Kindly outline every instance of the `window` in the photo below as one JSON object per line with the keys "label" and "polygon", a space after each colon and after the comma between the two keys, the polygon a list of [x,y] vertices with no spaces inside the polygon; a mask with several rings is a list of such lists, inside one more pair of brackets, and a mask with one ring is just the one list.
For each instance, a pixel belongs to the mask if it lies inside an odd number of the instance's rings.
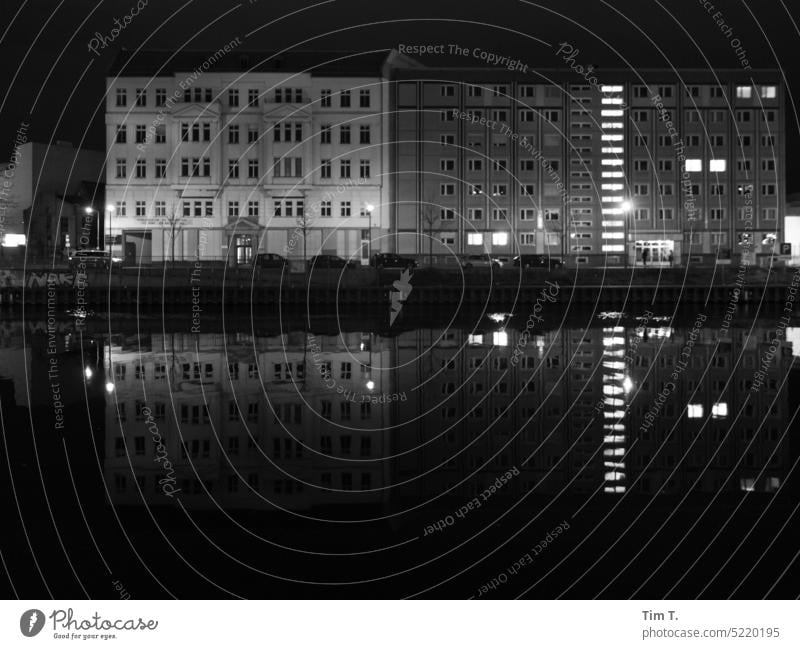
{"label": "window", "polygon": [[467,241],[468,245],[483,245],[483,234],[481,233],[471,232],[467,234]]}
{"label": "window", "polygon": [[492,208],[492,217],[493,221],[507,221],[507,210],[503,208]]}
{"label": "window", "polygon": [[155,178],[166,178],[166,159],[155,159]]}
{"label": "window", "polygon": [[369,125],[361,125],[359,129],[359,144],[371,144],[371,129]]}
{"label": "window", "polygon": [[239,179],[239,161],[231,158],[228,162],[228,174],[229,178],[234,179]]}
{"label": "window", "polygon": [[259,163],[258,159],[248,159],[248,179],[257,179],[259,176]]}
{"label": "window", "polygon": [[776,185],[771,183],[767,184],[761,184],[761,196],[774,196],[776,193]]}
{"label": "window", "polygon": [[146,178],[146,160],[137,160],[135,167],[135,177],[138,179],[142,179]]}
{"label": "window", "polygon": [[127,106],[127,90],[123,88],[117,88],[115,93],[116,103],[116,107],[123,107]]}
{"label": "window", "polygon": [[454,220],[455,216],[455,211],[451,208],[440,208],[440,220]]}
{"label": "window", "polygon": [[449,158],[440,159],[440,171],[455,171],[455,159]]}
{"label": "window", "polygon": [[126,160],[122,158],[117,158],[115,166],[115,176],[119,179],[123,179],[127,177],[127,171]]}
{"label": "window", "polygon": [[369,179],[371,176],[371,165],[370,160],[366,160],[362,159],[359,165],[360,179]]}
{"label": "window", "polygon": [[351,161],[346,159],[347,160],[340,160],[340,169],[339,174],[341,178],[351,178]]}
{"label": "window", "polygon": [[228,90],[228,107],[239,107],[239,90],[232,88]]}
{"label": "window", "polygon": [[320,93],[320,107],[325,108],[330,108],[332,104],[331,99],[332,95],[332,91],[329,89],[322,89]]}
{"label": "window", "polygon": [[[228,201],[227,206],[227,212],[229,219],[234,219],[238,218],[239,214],[239,201]],[[238,372],[238,367],[236,371]],[[238,373],[237,377],[238,379]]]}
{"label": "window", "polygon": [[351,133],[349,125],[340,126],[340,144],[351,144]]}
{"label": "window", "polygon": [[327,159],[321,160],[320,170],[321,178],[326,179],[330,179],[332,172],[332,165],[331,160]]}
{"label": "window", "polygon": [[776,86],[761,86],[760,90],[760,94],[761,98],[768,99],[772,99],[776,98],[777,94],[777,90]]}
{"label": "window", "polygon": [[323,124],[320,128],[320,144],[331,144],[331,125],[327,124]]}
{"label": "window", "polygon": [[451,196],[455,194],[455,184],[451,183],[441,183],[440,186],[440,196]]}
{"label": "window", "polygon": [[332,203],[329,199],[320,203],[320,217],[332,217]]}
{"label": "window", "polygon": [[115,142],[119,144],[123,144],[127,142],[127,129],[126,125],[117,125],[115,133]]}
{"label": "window", "polygon": [[135,216],[141,218],[146,217],[146,201],[135,201]]}
{"label": "window", "polygon": [[349,108],[351,105],[351,90],[340,90],[340,108]]}
{"label": "window", "polygon": [[660,208],[658,211],[658,220],[674,220],[674,213],[672,208]]}
{"label": "window", "polygon": [[119,216],[127,216],[126,209],[126,202],[122,201],[117,201],[115,205],[115,214]]}
{"label": "window", "polygon": [[254,143],[258,141],[258,125],[248,125],[248,143],[250,144]]}
{"label": "window", "polygon": [[645,196],[649,195],[649,188],[650,188],[648,184],[634,184],[634,195],[639,196]]}
{"label": "window", "polygon": [[165,106],[166,102],[167,92],[165,88],[155,88],[155,107],[161,107]]}
{"label": "window", "polygon": [[234,124],[235,125],[229,125],[228,130],[228,144],[239,144],[239,126]]}
{"label": "window", "polygon": [[455,141],[454,135],[448,134],[440,134],[440,145],[454,145]]}
{"label": "window", "polygon": [[342,201],[340,204],[340,216],[344,218],[351,216],[351,201]]}
{"label": "window", "polygon": [[660,195],[665,196],[670,196],[674,194],[674,185],[671,183],[664,183],[659,185],[659,191]]}
{"label": "window", "polygon": [[534,193],[534,184],[520,184],[520,196],[532,196]]}
{"label": "window", "polygon": [[710,162],[710,166],[709,168],[711,172],[726,172],[726,160],[718,159],[712,159]]}
{"label": "window", "polygon": [[483,220],[483,208],[468,208],[467,214],[469,220]]}
{"label": "window", "polygon": [[688,172],[702,172],[702,160],[698,159],[687,159],[685,165],[685,170]]}
{"label": "window", "polygon": [[725,218],[725,212],[724,208],[711,208],[709,212],[710,218],[711,220],[720,221]]}
{"label": "window", "polygon": [[634,216],[635,220],[639,221],[650,220],[649,210],[648,208],[637,208],[634,212]]}
{"label": "window", "polygon": [[557,209],[547,208],[543,210],[544,221],[558,221],[560,216],[560,211]]}
{"label": "window", "polygon": [[532,221],[536,219],[537,210],[533,208],[522,208],[520,211],[520,220],[527,221]]}
{"label": "window", "polygon": [[508,244],[508,232],[492,232],[492,244],[495,246],[504,246]]}
{"label": "window", "polygon": [[508,193],[508,188],[507,184],[503,183],[496,183],[492,185],[492,196],[506,196]]}
{"label": "window", "polygon": [[146,137],[147,129],[145,125],[135,125],[135,143],[142,144],[146,142]]}
{"label": "window", "polygon": [[248,217],[257,219],[259,216],[259,201],[255,200],[249,200],[248,203]]}
{"label": "window", "polygon": [[645,159],[638,159],[634,161],[634,171],[641,172],[645,172],[649,171],[649,161]]}
{"label": "window", "polygon": [[776,161],[773,159],[763,159],[761,162],[761,167],[762,171],[769,171],[774,172],[776,169]]}
{"label": "window", "polygon": [[669,159],[665,160],[663,159],[658,161],[658,167],[660,172],[672,172],[674,168],[673,160]]}
{"label": "window", "polygon": [[364,108],[369,108],[371,103],[370,94],[370,89],[361,89],[359,93],[359,107]]}
{"label": "window", "polygon": [[248,89],[248,106],[252,108],[257,108],[259,103],[259,93],[258,89]]}

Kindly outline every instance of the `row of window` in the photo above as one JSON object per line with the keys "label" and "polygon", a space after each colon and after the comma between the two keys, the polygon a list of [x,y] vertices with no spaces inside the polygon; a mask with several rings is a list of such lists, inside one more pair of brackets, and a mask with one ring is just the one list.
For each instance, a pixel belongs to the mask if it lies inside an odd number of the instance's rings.
{"label": "row of window", "polygon": [[[749,86],[736,86],[735,91],[737,98],[752,98],[757,95],[763,99],[775,99],[777,95],[777,86],[773,85]],[[537,90],[544,92],[544,96],[548,98],[560,97],[562,92],[560,87],[550,85],[538,87],[532,84],[517,84],[517,93],[519,97],[532,98],[537,96]],[[510,86],[502,84],[496,84],[486,87],[474,84],[465,84],[469,97],[483,97],[485,89],[488,96],[496,97],[505,97],[509,95]],[[649,98],[657,94],[663,99],[672,99],[675,86],[669,85],[656,86],[654,94],[646,85],[634,85],[632,89],[633,96],[640,99]],[[446,83],[440,85],[440,97],[456,97],[456,84]],[[725,98],[725,89],[720,86],[709,85],[704,87],[708,90],[711,98],[720,99]],[[686,90],[686,95],[691,98],[700,98],[702,85],[687,85]],[[591,86],[569,86],[570,93],[592,92]],[[622,92],[623,86],[616,86],[616,92]]]}
{"label": "row of window", "polygon": [[[334,91],[330,89],[321,89],[319,98],[320,108],[332,108],[334,95],[338,96],[338,107],[343,108],[353,107],[352,100],[353,91],[349,90]],[[273,90],[271,96],[273,103],[304,103],[304,89],[281,87]],[[211,103],[215,97],[212,88],[194,87],[185,89],[183,96],[183,102]],[[258,107],[261,96],[267,103],[269,95],[264,91],[250,87],[247,91],[247,106],[252,107]],[[135,107],[148,107],[148,88],[135,88],[133,92]],[[358,90],[358,107],[368,109],[371,105],[371,89],[366,88]],[[115,93],[115,107],[128,107],[128,88],[116,88]],[[167,100],[167,88],[154,88],[154,107],[165,107]],[[230,87],[227,92],[227,103],[229,107],[240,107],[240,89]]]}

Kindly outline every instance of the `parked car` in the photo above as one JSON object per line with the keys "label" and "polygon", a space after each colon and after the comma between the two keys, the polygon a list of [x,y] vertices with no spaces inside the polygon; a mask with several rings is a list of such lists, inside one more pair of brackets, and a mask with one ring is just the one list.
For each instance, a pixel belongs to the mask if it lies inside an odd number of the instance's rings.
{"label": "parked car", "polygon": [[370,265],[377,268],[399,268],[403,269],[410,268],[416,268],[417,264],[416,260],[407,257],[403,257],[393,253],[385,253],[379,252],[373,254],[370,260]]}
{"label": "parked car", "polygon": [[123,260],[121,258],[113,257],[109,251],[98,249],[80,249],[72,252],[69,258],[69,265],[72,270],[77,270],[101,268],[106,269],[113,265],[116,266],[121,264]]}
{"label": "parked car", "polygon": [[562,259],[551,255],[533,254],[522,254],[513,258],[513,267],[534,268],[561,269],[564,265]]}
{"label": "parked car", "polygon": [[308,267],[310,271],[316,268],[323,269],[335,269],[354,268],[359,265],[357,261],[353,260],[346,260],[335,255],[324,254],[312,256],[308,263]]}
{"label": "parked car", "polygon": [[502,267],[502,262],[498,259],[485,254],[476,254],[472,255],[465,255],[461,257],[461,266],[466,269],[481,267],[491,267],[496,269]]}
{"label": "parked car", "polygon": [[287,259],[282,256],[275,253],[259,253],[253,257],[253,264],[256,269],[288,269],[289,263]]}

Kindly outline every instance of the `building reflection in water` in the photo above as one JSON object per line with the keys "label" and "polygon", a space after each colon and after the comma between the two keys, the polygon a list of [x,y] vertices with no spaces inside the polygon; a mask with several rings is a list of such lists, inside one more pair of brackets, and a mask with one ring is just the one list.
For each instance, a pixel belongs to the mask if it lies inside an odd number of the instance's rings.
{"label": "building reflection in water", "polygon": [[[624,493],[667,494],[737,490],[771,492],[780,487],[792,463],[787,427],[790,406],[786,381],[792,361],[792,344],[783,341],[758,392],[750,389],[772,340],[767,329],[733,330],[718,343],[718,330],[710,326],[699,331],[684,369],[663,403],[658,402],[686,346],[689,329],[652,323],[523,333],[508,324],[487,320],[485,329],[419,329],[391,337],[370,333],[313,334],[302,331],[262,338],[241,334],[155,335],[145,340],[114,338],[104,351],[107,374],[105,479],[114,504],[170,504],[164,492],[164,463],[155,461],[154,428],[163,439],[182,503],[189,508],[308,510],[316,506],[365,505],[393,511],[440,496],[471,499],[509,468],[518,467],[521,476],[502,487],[503,497],[517,498],[529,492],[546,495],[566,490],[612,498]],[[655,404],[660,404],[651,426],[645,424]],[[148,411],[156,425],[145,425]]]}

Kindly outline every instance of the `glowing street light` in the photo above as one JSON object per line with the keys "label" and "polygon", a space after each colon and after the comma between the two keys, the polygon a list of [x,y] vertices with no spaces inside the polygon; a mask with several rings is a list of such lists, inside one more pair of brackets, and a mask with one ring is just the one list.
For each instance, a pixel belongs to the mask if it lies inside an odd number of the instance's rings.
{"label": "glowing street light", "polygon": [[113,392],[115,388],[114,383],[110,382],[107,382],[105,388],[106,388],[106,392],[110,394],[111,393]]}
{"label": "glowing street light", "polygon": [[85,377],[88,380],[92,378],[93,374],[91,367],[87,366],[84,371]]}

